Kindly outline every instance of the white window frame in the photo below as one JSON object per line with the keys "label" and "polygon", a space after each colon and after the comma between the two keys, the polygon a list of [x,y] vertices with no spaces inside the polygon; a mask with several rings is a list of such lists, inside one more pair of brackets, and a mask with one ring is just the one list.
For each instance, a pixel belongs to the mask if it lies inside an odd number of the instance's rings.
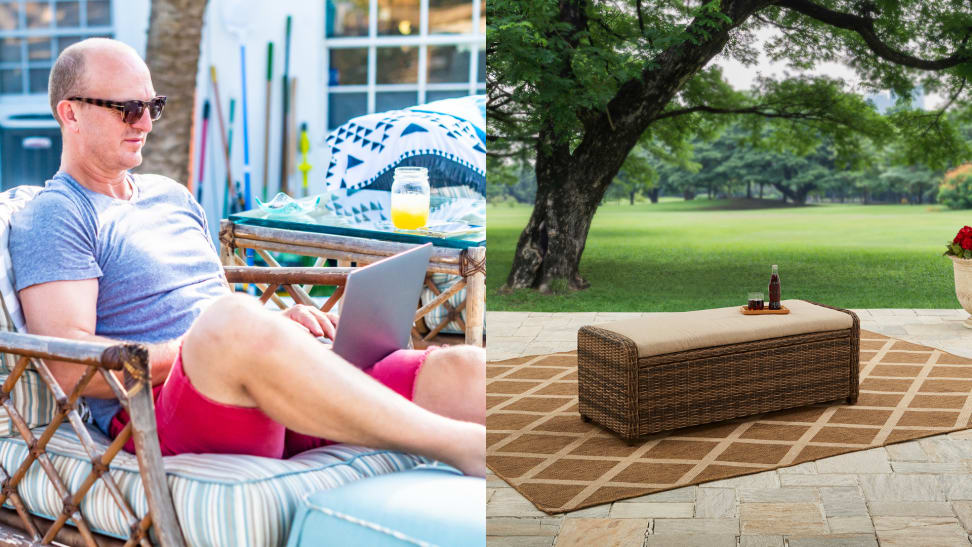
{"label": "white window frame", "polygon": [[[92,36],[114,36],[116,15],[113,10],[114,0],[107,0],[112,25],[87,26],[87,0],[78,0],[80,27],[55,27],[56,0],[46,0],[50,7],[52,15],[50,26],[46,28],[27,28],[25,3],[29,0],[2,0],[1,4],[16,4],[20,5],[18,28],[13,30],[0,30],[0,39],[9,38],[21,38],[21,62],[0,62],[0,69],[20,69],[22,90],[26,90],[19,93],[0,93],[0,101],[31,99],[47,98],[47,91],[33,92],[30,85],[30,69],[45,68],[49,71],[58,55],[56,40],[51,40],[51,56],[49,61],[37,61],[33,62],[29,61],[28,42],[29,38],[53,38],[63,36],[79,36],[83,39]],[[41,3],[45,0],[30,0]]]}
{"label": "white window frame", "polygon": [[[417,92],[417,104],[425,104],[428,91],[464,91],[469,95],[485,93],[486,83],[477,81],[480,52],[485,49],[485,35],[479,32],[481,17],[481,0],[469,0],[472,4],[472,33],[458,34],[429,34],[429,0],[420,0],[420,21],[418,34],[406,36],[381,36],[377,35],[378,19],[378,0],[370,0],[368,16],[369,28],[368,36],[342,37],[326,37],[327,20],[325,23],[325,36],[323,40],[323,125],[329,131],[333,129],[329,124],[330,94],[367,93],[367,113],[374,113],[376,108],[376,93],[402,91]],[[469,75],[465,82],[427,83],[427,58],[428,46],[450,46],[468,46],[470,51]],[[409,46],[418,48],[417,83],[399,84],[377,84],[377,48]],[[368,53],[367,84],[330,86],[330,52],[334,49],[366,49]]]}

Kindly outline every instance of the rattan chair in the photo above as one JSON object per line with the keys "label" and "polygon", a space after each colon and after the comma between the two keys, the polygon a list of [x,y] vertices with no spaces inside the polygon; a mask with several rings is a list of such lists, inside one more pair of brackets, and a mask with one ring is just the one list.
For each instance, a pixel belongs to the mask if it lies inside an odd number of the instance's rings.
{"label": "rattan chair", "polygon": [[[17,467],[0,466],[0,503],[9,502],[13,509],[0,509],[0,544],[21,545],[50,544],[55,541],[68,545],[141,544],[186,545],[167,481],[156,430],[147,348],[137,344],[110,344],[75,341],[0,330],[0,351],[17,358],[9,360],[15,363],[0,390],[0,403],[26,447]],[[349,268],[263,268],[225,267],[227,278],[231,283],[253,283],[262,289],[261,301],[265,303],[272,298],[281,306],[286,305],[274,294],[282,287],[298,302],[313,304],[298,284],[337,286],[334,295],[320,308],[328,312],[342,294]],[[97,373],[102,375],[131,417],[131,422],[106,448],[94,441],[79,412],[80,392]],[[65,422],[73,429],[90,461],[90,471],[73,492],[47,452],[49,443]],[[54,417],[42,431],[31,425],[15,403],[13,395],[28,370],[36,371],[56,401]],[[83,508],[86,496],[96,485],[107,490],[121,514],[128,533],[126,541],[98,534],[88,522]],[[134,509],[109,469],[113,461],[129,438],[134,438],[137,454],[137,464],[148,509],[141,515]],[[60,499],[61,511],[49,520],[30,514],[19,487],[24,478],[39,469],[47,477]],[[65,394],[42,359],[76,362],[87,369],[69,393]],[[125,381],[119,381],[113,371],[121,371]]]}

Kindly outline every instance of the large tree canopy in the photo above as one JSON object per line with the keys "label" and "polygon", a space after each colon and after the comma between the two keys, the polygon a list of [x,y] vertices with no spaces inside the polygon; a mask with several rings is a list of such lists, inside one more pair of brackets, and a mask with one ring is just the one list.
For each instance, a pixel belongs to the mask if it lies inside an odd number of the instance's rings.
{"label": "large tree canopy", "polygon": [[[749,133],[751,142],[769,150],[811,155],[826,143],[836,165],[852,164],[869,147],[893,143],[903,165],[919,163],[937,170],[969,156],[969,147],[955,128],[955,118],[968,115],[969,79],[972,74],[972,7],[967,0],[715,0],[711,1],[647,0],[490,0],[487,7],[488,109],[490,153],[495,160],[529,151],[533,155],[538,189],[533,212],[519,240],[507,287],[549,290],[560,283],[577,290],[588,285],[577,271],[592,218],[605,192],[633,148],[639,144],[658,158],[685,159],[693,138],[711,136],[733,120]],[[788,62],[794,72],[784,78],[759,80],[752,91],[741,92],[728,85],[714,59],[719,55],[751,65],[757,61],[761,48],[772,60]],[[883,116],[858,93],[888,89],[907,99],[917,87],[948,99],[942,111],[913,110],[905,103]],[[857,71],[864,87],[855,91],[844,81],[807,73],[821,62],[839,60]]]}

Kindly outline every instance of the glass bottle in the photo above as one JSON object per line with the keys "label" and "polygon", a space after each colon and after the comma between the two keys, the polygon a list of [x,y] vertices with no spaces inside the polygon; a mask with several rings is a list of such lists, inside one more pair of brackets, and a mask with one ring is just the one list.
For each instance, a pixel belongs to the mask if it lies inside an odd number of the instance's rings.
{"label": "glass bottle", "polygon": [[417,229],[426,225],[428,220],[430,200],[430,188],[427,167],[397,167],[395,171],[391,192],[391,219],[394,226],[401,229]]}
{"label": "glass bottle", "polygon": [[769,299],[768,308],[771,310],[781,310],[781,288],[780,279],[778,273],[778,266],[773,264],[772,269],[771,277],[768,288],[768,301]]}

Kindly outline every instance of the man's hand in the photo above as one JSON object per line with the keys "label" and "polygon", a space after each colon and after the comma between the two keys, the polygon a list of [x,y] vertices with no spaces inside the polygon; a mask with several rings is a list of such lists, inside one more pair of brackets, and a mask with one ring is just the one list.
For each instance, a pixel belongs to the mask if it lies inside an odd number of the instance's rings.
{"label": "man's hand", "polygon": [[332,340],[335,336],[338,319],[338,315],[323,312],[314,307],[298,304],[283,311],[283,316],[296,322],[307,330],[314,336],[324,336]]}

